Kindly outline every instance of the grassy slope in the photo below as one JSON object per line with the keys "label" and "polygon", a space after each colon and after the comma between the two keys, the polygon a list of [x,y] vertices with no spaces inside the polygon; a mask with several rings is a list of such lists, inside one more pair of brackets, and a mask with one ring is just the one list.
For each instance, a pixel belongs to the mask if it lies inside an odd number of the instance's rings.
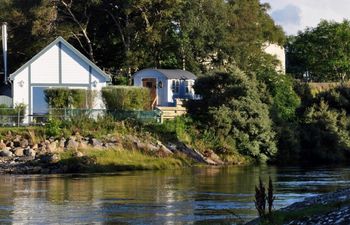
{"label": "grassy slope", "polygon": [[[71,167],[73,164],[72,172],[111,172],[115,171],[138,170],[149,170],[172,169],[188,166],[191,164],[189,160],[178,156],[161,158],[161,157],[152,156],[136,151],[120,150],[114,149],[102,150],[86,149],[81,151],[85,154],[84,155],[94,160],[94,164],[90,163],[82,162],[83,159],[78,158],[74,157],[74,153],[71,151],[61,153],[61,163]],[[74,165],[84,164],[84,167],[74,168]]]}

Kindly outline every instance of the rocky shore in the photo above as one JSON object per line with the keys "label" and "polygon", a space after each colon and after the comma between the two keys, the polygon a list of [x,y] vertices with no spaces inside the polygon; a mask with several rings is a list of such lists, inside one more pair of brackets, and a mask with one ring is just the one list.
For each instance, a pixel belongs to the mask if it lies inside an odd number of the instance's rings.
{"label": "rocky shore", "polygon": [[23,174],[39,174],[62,173],[70,173],[70,165],[60,163],[60,154],[69,151],[74,151],[74,157],[79,158],[78,162],[83,165],[73,165],[76,166],[83,166],[87,163],[96,163],[82,153],[81,149],[91,149],[103,151],[110,149],[120,149],[135,150],[159,157],[171,157],[172,155],[181,153],[195,162],[211,165],[221,165],[225,163],[214,152],[208,151],[203,154],[196,150],[189,147],[183,143],[168,143],[164,144],[157,140],[143,140],[136,136],[130,135],[126,135],[122,137],[117,137],[112,135],[99,139],[92,137],[81,137],[78,133],[68,138],[62,138],[58,139],[50,138],[46,140],[38,142],[33,141],[33,138],[13,134],[9,132],[4,139],[0,140],[0,173]]}
{"label": "rocky shore", "polygon": [[338,191],[314,197],[307,198],[301,202],[295,203],[276,212],[274,214],[279,216],[284,215],[287,220],[282,223],[277,222],[272,219],[272,222],[266,221],[262,222],[259,218],[248,223],[247,225],[270,224],[303,225],[346,225],[350,224],[350,189],[337,190]]}

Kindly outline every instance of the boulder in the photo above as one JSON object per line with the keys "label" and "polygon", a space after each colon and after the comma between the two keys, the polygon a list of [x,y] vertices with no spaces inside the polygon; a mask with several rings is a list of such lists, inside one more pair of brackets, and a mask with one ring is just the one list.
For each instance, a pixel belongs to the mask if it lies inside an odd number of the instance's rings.
{"label": "boulder", "polygon": [[46,148],[47,152],[52,153],[56,153],[61,152],[61,149],[57,147],[58,143],[58,141],[55,141],[51,143],[46,145]]}
{"label": "boulder", "polygon": [[16,134],[15,140],[14,138],[13,143],[14,147],[20,147],[21,145],[21,136],[17,135]]}
{"label": "boulder", "polygon": [[40,162],[43,163],[47,164],[58,163],[60,159],[60,156],[57,154],[44,154],[46,155],[42,155],[40,158]]}
{"label": "boulder", "polygon": [[89,144],[93,146],[95,148],[102,148],[103,147],[103,143],[98,140],[99,139],[93,138],[91,140],[90,138]]}
{"label": "boulder", "polygon": [[38,149],[38,144],[34,144],[32,148],[33,149],[35,150]]}
{"label": "boulder", "polygon": [[20,147],[24,148],[28,146],[29,145],[29,141],[28,140],[24,138],[24,140],[23,138],[20,142]]}
{"label": "boulder", "polygon": [[78,151],[74,153],[74,156],[79,158],[84,156],[84,154],[82,152]]}
{"label": "boulder", "polygon": [[4,140],[0,140],[0,150],[4,150],[6,148],[6,144],[2,141]]}
{"label": "boulder", "polygon": [[158,149],[157,154],[157,156],[162,157],[166,157],[174,154],[173,153],[173,152],[163,145]]}
{"label": "boulder", "polygon": [[8,142],[7,142],[6,146],[12,148],[14,147],[14,142],[10,141]]}
{"label": "boulder", "polygon": [[79,147],[79,143],[74,139],[76,138],[71,138],[67,141],[66,148],[70,150],[75,150],[76,152]]}
{"label": "boulder", "polygon": [[19,147],[15,149],[14,150],[14,155],[18,157],[20,157],[24,156],[24,148],[20,147]]}
{"label": "boulder", "polygon": [[65,148],[66,139],[62,137],[60,140],[59,145],[60,148],[63,149]]}
{"label": "boulder", "polygon": [[78,148],[83,149],[89,148],[88,147],[88,143],[86,141],[82,140],[79,142],[79,144]]}
{"label": "boulder", "polygon": [[152,144],[148,143],[149,144],[146,144],[145,148],[146,146],[146,150],[153,152],[157,152],[159,149],[160,148]]}
{"label": "boulder", "polygon": [[4,150],[0,151],[0,157],[12,157],[13,155],[13,153],[11,151],[7,150]]}
{"label": "boulder", "polygon": [[218,165],[223,165],[225,164],[218,155],[214,152],[210,150],[208,150],[204,152],[204,156],[213,161]]}
{"label": "boulder", "polygon": [[25,156],[34,157],[36,156],[36,151],[32,149],[28,148],[24,150],[24,154]]}

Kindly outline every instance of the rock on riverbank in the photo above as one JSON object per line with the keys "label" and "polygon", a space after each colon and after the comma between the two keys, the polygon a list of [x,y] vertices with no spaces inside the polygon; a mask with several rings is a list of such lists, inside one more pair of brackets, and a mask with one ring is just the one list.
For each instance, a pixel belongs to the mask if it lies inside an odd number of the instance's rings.
{"label": "rock on riverbank", "polygon": [[[283,215],[287,218],[293,218],[278,224],[296,225],[350,225],[350,189],[344,189],[335,192],[322,195],[314,197],[307,198],[301,202],[295,203],[274,213],[276,214]],[[256,225],[261,223],[261,219],[256,219],[246,224],[249,225]],[[277,224],[273,219],[271,223],[265,222],[262,224]]]}
{"label": "rock on riverbank", "polygon": [[[69,172],[66,168],[62,168],[58,162],[60,161],[60,154],[66,151],[74,151],[77,158],[81,158],[85,157],[80,149],[91,149],[104,151],[110,149],[118,149],[137,150],[144,153],[162,158],[163,157],[170,157],[175,154],[181,154],[185,155],[192,160],[196,162],[212,165],[221,165],[225,163],[213,152],[206,152],[203,154],[193,149],[182,143],[170,143],[164,144],[157,140],[143,140],[136,136],[130,135],[126,135],[122,137],[118,137],[111,135],[100,140],[93,137],[81,137],[78,133],[68,138],[62,138],[58,139],[52,138],[42,141],[38,143],[34,143],[32,139],[18,135],[13,135],[9,133],[4,140],[0,140],[0,173],[16,173],[20,174],[51,173],[62,173]],[[84,163],[84,160],[79,160],[79,162]]]}

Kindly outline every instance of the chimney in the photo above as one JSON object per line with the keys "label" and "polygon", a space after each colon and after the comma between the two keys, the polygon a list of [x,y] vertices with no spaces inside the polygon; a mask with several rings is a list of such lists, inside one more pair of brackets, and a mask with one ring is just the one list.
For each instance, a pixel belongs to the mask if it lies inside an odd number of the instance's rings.
{"label": "chimney", "polygon": [[7,58],[7,28],[7,24],[6,22],[2,24],[2,43],[3,51],[4,73],[4,83],[7,84],[8,71]]}

